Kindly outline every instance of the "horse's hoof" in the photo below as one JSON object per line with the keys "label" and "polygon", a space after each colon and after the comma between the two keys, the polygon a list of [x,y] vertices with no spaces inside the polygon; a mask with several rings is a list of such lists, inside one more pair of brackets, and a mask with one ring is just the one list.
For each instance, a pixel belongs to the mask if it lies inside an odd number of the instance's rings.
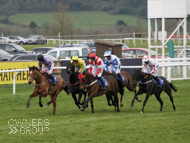
{"label": "horse's hoof", "polygon": [[112,106],[112,104],[108,104],[108,106]]}
{"label": "horse's hoof", "polygon": [[84,108],[82,107],[79,109],[82,111],[84,111]]}
{"label": "horse's hoof", "polygon": [[139,113],[143,113],[143,111],[142,111]]}
{"label": "horse's hoof", "polygon": [[120,107],[123,107],[123,103],[120,103]]}
{"label": "horse's hoof", "polygon": [[40,104],[40,107],[43,107],[43,104]]}
{"label": "horse's hoof", "polygon": [[46,105],[47,106],[49,106],[48,102]]}
{"label": "horse's hoof", "polygon": [[139,102],[141,102],[141,99],[136,100]]}
{"label": "horse's hoof", "polygon": [[131,107],[134,107],[134,104],[131,104]]}
{"label": "horse's hoof", "polygon": [[30,107],[31,106],[27,106],[26,109],[29,109]]}

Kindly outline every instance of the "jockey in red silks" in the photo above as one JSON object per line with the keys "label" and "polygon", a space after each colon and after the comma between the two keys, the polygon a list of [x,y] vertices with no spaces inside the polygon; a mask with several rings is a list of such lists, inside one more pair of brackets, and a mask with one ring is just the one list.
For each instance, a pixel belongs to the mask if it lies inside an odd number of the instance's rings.
{"label": "jockey in red silks", "polygon": [[159,79],[157,75],[158,75],[159,66],[158,62],[154,59],[150,58],[146,55],[143,57],[143,67],[142,71],[148,74],[151,74],[154,78],[154,79],[158,81],[158,87],[162,87],[162,86]]}
{"label": "jockey in red silks", "polygon": [[101,58],[96,56],[94,53],[91,53],[89,56],[89,73],[93,75],[93,76],[98,78],[101,82],[102,83],[102,87],[101,90],[105,90],[106,89],[102,76],[103,70],[104,68],[104,64]]}

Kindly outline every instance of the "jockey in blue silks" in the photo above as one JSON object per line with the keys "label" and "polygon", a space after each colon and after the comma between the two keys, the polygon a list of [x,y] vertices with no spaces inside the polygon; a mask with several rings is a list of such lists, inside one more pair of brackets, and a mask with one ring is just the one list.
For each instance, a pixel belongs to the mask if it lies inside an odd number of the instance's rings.
{"label": "jockey in blue silks", "polygon": [[114,75],[114,73],[117,75],[120,80],[122,84],[124,84],[120,73],[121,69],[120,65],[121,67],[121,63],[120,60],[116,55],[112,55],[110,51],[105,51],[104,55],[105,59],[104,60],[105,70],[109,72],[110,74]]}

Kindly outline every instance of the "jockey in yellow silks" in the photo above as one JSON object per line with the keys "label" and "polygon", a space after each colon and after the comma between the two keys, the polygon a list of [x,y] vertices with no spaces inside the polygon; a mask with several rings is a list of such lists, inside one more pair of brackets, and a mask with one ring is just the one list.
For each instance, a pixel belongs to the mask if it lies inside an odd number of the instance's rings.
{"label": "jockey in yellow silks", "polygon": [[84,60],[80,58],[77,57],[79,56],[72,56],[71,62],[71,64],[72,62],[75,67],[75,72],[78,71],[80,73],[84,71],[85,69],[85,67],[86,65]]}

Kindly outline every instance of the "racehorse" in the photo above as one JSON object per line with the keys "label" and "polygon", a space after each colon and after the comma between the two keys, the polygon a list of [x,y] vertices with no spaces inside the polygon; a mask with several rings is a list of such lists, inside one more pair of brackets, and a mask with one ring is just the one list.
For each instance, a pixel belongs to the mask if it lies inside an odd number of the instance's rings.
{"label": "racehorse", "polygon": [[139,83],[139,89],[137,93],[135,95],[132,101],[131,106],[132,108],[134,105],[134,99],[135,99],[137,95],[142,95],[140,94],[146,93],[146,96],[143,105],[143,109],[142,107],[141,113],[143,113],[145,105],[148,100],[149,96],[153,94],[157,97],[156,98],[159,102],[161,106],[160,111],[162,111],[163,103],[162,99],[160,97],[161,92],[163,91],[167,93],[169,97],[171,102],[172,102],[173,108],[175,111],[175,106],[173,101],[173,97],[171,93],[171,88],[176,92],[177,90],[172,83],[168,82],[165,77],[160,76],[160,77],[163,81],[163,85],[162,88],[159,88],[157,87],[152,75],[148,74],[145,73],[140,70],[135,70],[134,77],[134,81],[138,81]]}
{"label": "racehorse", "polygon": [[94,113],[94,111],[93,98],[96,97],[106,94],[107,97],[114,96],[114,100],[115,112],[119,112],[118,96],[117,93],[120,92],[120,93],[123,92],[119,90],[118,84],[116,79],[112,76],[108,75],[103,77],[107,80],[108,86],[106,90],[101,90],[101,88],[96,77],[92,77],[94,76],[90,74],[86,71],[83,71],[80,75],[82,79],[82,82],[86,84],[87,94],[88,92],[88,98],[85,102],[83,106],[83,107],[79,108],[82,110],[80,111],[84,111],[84,109],[88,107],[88,103],[90,100],[91,104],[92,113]]}
{"label": "racehorse", "polygon": [[58,94],[63,90],[68,94],[69,94],[69,92],[68,87],[67,87],[65,82],[62,77],[56,75],[58,82],[56,85],[51,85],[51,83],[48,83],[48,81],[44,75],[45,74],[41,73],[37,67],[33,66],[34,67],[29,67],[29,78],[28,83],[31,84],[34,80],[35,82],[34,89],[33,93],[29,96],[29,100],[28,100],[26,108],[29,109],[30,107],[30,102],[32,98],[38,96],[39,94],[39,103],[40,107],[43,107],[43,104],[41,102],[41,97],[47,97],[47,95],[50,95],[51,99],[52,100],[45,105],[49,106],[52,102],[53,104],[53,114],[55,114],[56,108],[56,101],[55,103]]}
{"label": "racehorse", "polygon": [[[125,80],[124,84],[122,88],[126,87],[129,91],[134,92],[136,95],[136,85],[133,79],[133,76],[129,73],[125,71],[122,71],[121,74],[122,75],[124,76]],[[103,69],[103,73],[102,76],[107,75],[112,75],[110,73],[104,70]],[[121,108],[123,105],[122,101],[123,95],[124,94],[121,94],[120,103]],[[136,100],[140,102],[141,102],[141,99],[140,98],[136,96]],[[121,84],[119,81],[119,85],[121,88]],[[108,101],[110,100],[108,99],[107,99]]]}
{"label": "racehorse", "polygon": [[[78,80],[78,78],[79,72],[75,72],[75,66],[73,65],[74,64],[69,62],[67,66],[66,71],[69,77],[69,87],[70,91],[72,94],[72,96],[75,102],[76,106],[80,109],[79,103],[81,105],[83,105],[86,98],[86,92],[83,86],[85,85],[81,83]],[[81,104],[80,101],[80,100],[82,96],[83,93],[84,95],[84,100]],[[76,94],[80,95],[78,96],[78,100],[77,101]]]}

